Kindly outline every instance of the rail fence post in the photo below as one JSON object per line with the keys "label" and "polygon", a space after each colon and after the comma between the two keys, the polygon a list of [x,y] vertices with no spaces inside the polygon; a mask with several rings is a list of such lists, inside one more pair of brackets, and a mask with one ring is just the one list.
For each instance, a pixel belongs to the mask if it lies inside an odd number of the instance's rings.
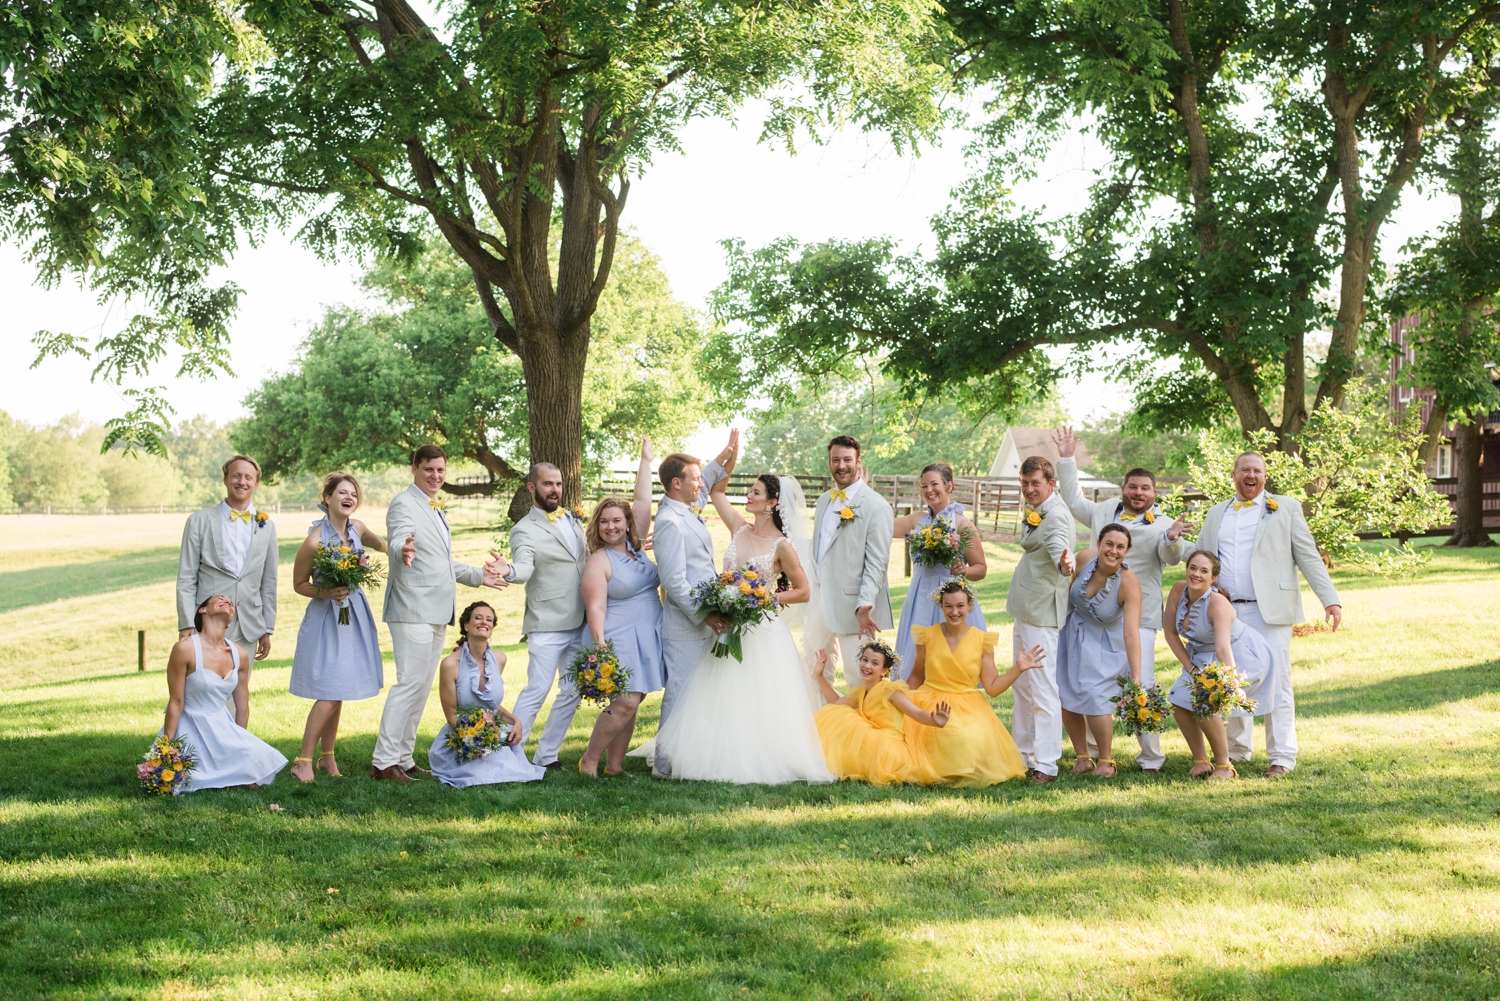
{"label": "rail fence post", "polygon": [[143,673],[146,669],[146,635],[145,630],[138,630],[138,671]]}

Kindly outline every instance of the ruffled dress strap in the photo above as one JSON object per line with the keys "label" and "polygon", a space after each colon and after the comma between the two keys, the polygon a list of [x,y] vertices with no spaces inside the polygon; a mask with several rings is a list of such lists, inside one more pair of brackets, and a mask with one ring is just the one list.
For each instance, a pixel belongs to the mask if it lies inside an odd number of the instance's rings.
{"label": "ruffled dress strap", "polygon": [[982,653],[992,653],[995,649],[999,640],[999,636],[996,632],[976,630],[982,632],[982,637],[981,649]]}

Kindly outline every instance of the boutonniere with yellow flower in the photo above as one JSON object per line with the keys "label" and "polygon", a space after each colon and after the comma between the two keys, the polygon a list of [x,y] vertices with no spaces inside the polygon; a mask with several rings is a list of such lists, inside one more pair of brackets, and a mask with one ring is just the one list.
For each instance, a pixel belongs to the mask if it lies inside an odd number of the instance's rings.
{"label": "boutonniere with yellow flower", "polygon": [[1038,510],[1027,506],[1024,520],[1029,529],[1034,528],[1040,525],[1042,521],[1042,516]]}
{"label": "boutonniere with yellow flower", "polygon": [[840,521],[838,527],[841,529],[852,522],[856,517],[856,513],[849,505],[845,505],[839,508],[838,513]]}
{"label": "boutonniere with yellow flower", "polygon": [[580,524],[586,520],[585,517],[584,510],[581,505],[578,505],[569,512]]}
{"label": "boutonniere with yellow flower", "polygon": [[1278,502],[1272,496],[1267,496],[1265,505],[1268,513],[1278,510],[1279,506]]}
{"label": "boutonniere with yellow flower", "polygon": [[269,514],[263,511],[257,511],[255,518],[255,523],[256,527],[263,527],[270,519]]}

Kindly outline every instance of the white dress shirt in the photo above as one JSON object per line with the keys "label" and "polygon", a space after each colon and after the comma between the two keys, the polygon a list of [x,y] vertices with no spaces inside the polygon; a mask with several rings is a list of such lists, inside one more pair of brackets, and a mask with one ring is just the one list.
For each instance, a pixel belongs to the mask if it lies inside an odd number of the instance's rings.
{"label": "white dress shirt", "polygon": [[1223,513],[1219,531],[1218,554],[1221,565],[1220,581],[1234,601],[1256,600],[1252,572],[1252,558],[1257,528],[1260,520],[1266,514],[1264,490],[1248,506],[1236,509],[1233,501]]}
{"label": "white dress shirt", "polygon": [[247,508],[253,521],[247,523],[242,518],[230,518],[231,509],[227,500],[220,503],[220,514],[223,532],[223,556],[225,569],[235,576],[240,576],[253,539],[255,508],[253,504]]}
{"label": "white dress shirt", "polygon": [[833,501],[828,504],[824,512],[822,520],[818,528],[818,537],[817,556],[819,561],[831,545],[842,521],[839,511],[843,507],[854,503],[862,490],[867,489],[863,480],[857,480],[845,489],[847,500],[843,502]]}
{"label": "white dress shirt", "polygon": [[562,526],[561,534],[571,555],[576,558],[578,554],[578,534],[574,527],[572,516],[565,514],[554,523]]}

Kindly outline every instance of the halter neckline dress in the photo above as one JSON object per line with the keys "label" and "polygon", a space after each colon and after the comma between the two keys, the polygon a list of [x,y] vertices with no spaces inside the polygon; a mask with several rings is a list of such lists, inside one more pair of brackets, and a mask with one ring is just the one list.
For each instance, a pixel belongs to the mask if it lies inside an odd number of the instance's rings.
{"label": "halter neckline dress", "polygon": [[[383,665],[375,619],[363,589],[353,588],[347,600],[350,623],[338,625],[338,603],[330,598],[314,598],[310,600],[299,628],[289,687],[290,693],[301,698],[336,701],[362,700],[377,696],[383,687]],[[310,526],[321,529],[320,541],[324,546],[350,545],[356,555],[366,550],[351,526],[348,540],[338,535],[328,516]]]}
{"label": "halter neckline dress", "polygon": [[[538,781],[544,777],[546,769],[527,760],[521,745],[501,746],[478,758],[460,763],[455,752],[445,744],[452,727],[445,723],[436,736],[429,751],[429,769],[440,782],[455,788],[504,783]],[[492,713],[496,712],[504,698],[504,685],[497,659],[490,648],[485,650],[485,684],[481,691],[479,667],[466,641],[460,648],[460,662],[455,684],[457,706],[461,709],[481,704]]]}
{"label": "halter neckline dress", "polygon": [[[1236,667],[1236,675],[1246,695],[1260,703],[1253,714],[1236,708],[1231,714],[1236,717],[1261,716],[1271,711],[1280,680],[1277,659],[1264,638],[1236,617],[1231,630],[1231,647]],[[1216,660],[1216,630],[1207,613],[1211,591],[1191,603],[1185,587],[1174,612],[1178,633],[1193,664],[1200,668]],[[1168,700],[1172,705],[1191,710],[1193,681],[1191,673],[1185,667],[1168,693]]]}
{"label": "halter neckline dress", "polygon": [[191,636],[194,653],[194,670],[185,677],[183,706],[176,731],[199,761],[179,791],[188,792],[236,786],[270,784],[288,761],[287,757],[236,723],[226,705],[238,684],[241,667],[240,649],[233,643],[228,644],[234,668],[227,677],[221,677],[204,667],[201,633]]}
{"label": "halter neckline dress", "polygon": [[1124,607],[1119,599],[1124,567],[1117,569],[1093,597],[1087,597],[1086,588],[1099,563],[1096,556],[1080,573],[1069,589],[1069,612],[1059,635],[1056,675],[1062,709],[1091,717],[1112,715],[1121,690],[1117,678],[1130,675],[1124,636]]}
{"label": "halter neckline dress", "polygon": [[[912,560],[912,576],[901,608],[896,639],[896,651],[900,661],[892,673],[892,679],[903,680],[910,675],[917,645],[913,639],[913,630],[941,623],[943,619],[938,603],[932,600],[932,593],[944,583],[955,577],[945,568],[924,566]],[[976,600],[966,620],[970,626],[983,631],[987,628],[985,617]],[[949,519],[954,526],[964,509],[961,503],[952,502],[935,516]],[[925,527],[937,520],[929,508],[918,523],[918,527]]]}

